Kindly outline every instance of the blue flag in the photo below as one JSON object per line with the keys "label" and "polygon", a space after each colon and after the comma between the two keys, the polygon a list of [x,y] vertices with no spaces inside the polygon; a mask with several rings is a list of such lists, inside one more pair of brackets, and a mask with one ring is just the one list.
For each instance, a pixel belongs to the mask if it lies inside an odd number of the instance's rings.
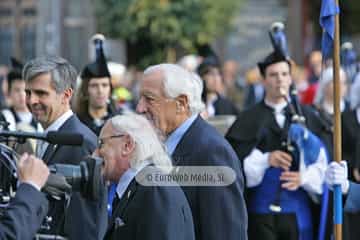
{"label": "blue flag", "polygon": [[322,0],[321,10],[320,15],[320,24],[323,29],[322,44],[322,52],[325,58],[331,55],[333,44],[335,29],[335,15],[339,13],[340,11],[339,7],[336,5],[335,0]]}

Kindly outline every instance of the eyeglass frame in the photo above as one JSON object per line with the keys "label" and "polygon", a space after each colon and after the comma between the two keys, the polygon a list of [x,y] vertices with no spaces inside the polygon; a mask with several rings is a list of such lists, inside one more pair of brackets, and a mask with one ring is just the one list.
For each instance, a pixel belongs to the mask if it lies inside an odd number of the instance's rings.
{"label": "eyeglass frame", "polygon": [[113,135],[101,138],[98,138],[97,143],[97,147],[100,149],[103,145],[104,144],[106,139],[119,138],[126,136],[126,134],[119,134],[117,135]]}

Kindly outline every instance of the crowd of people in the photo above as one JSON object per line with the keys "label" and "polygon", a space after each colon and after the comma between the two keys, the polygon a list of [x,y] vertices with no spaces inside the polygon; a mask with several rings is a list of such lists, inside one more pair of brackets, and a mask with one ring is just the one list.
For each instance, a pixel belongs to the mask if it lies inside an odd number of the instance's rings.
{"label": "crowd of people", "polygon": [[[332,67],[325,68],[320,52],[314,51],[309,57],[309,67],[303,70],[291,60],[275,50],[259,62],[257,67],[244,74],[246,81],[239,78],[240,72],[235,62],[229,61],[222,66],[216,56],[185,56],[177,64],[165,63],[147,67],[142,73],[133,74],[135,80],[131,81],[122,65],[107,62],[102,46],[103,38],[97,37],[96,42],[96,58],[78,73],[68,61],[60,57],[39,57],[23,64],[13,59],[12,67],[7,75],[7,86],[4,92],[7,107],[0,112],[3,129],[42,132],[56,131],[82,134],[84,140],[81,146],[56,145],[41,140],[9,145],[22,156],[18,163],[18,185],[16,194],[0,217],[0,239],[32,239],[35,235],[60,236],[69,239],[245,239],[330,239],[332,234],[331,218],[332,210],[328,195],[335,185],[340,185],[345,198],[345,239],[356,239],[360,233],[356,226],[360,217],[359,152],[357,146],[360,142],[360,107],[357,95],[347,93],[357,91],[360,77],[348,73],[345,67],[341,72],[341,97],[343,150],[341,163],[332,162],[333,100]],[[96,199],[88,199],[77,192],[61,199],[40,192],[49,174],[48,166],[57,163],[78,165],[88,154],[103,159],[101,174],[105,180]],[[159,184],[145,185],[139,180],[151,167],[167,174],[189,167],[230,167],[234,177],[230,183],[220,186],[211,186],[177,184],[170,186]],[[224,136],[206,120],[219,115],[231,115],[236,117]],[[298,97],[290,92],[293,88],[298,88]],[[122,76],[114,80],[120,71]]]}

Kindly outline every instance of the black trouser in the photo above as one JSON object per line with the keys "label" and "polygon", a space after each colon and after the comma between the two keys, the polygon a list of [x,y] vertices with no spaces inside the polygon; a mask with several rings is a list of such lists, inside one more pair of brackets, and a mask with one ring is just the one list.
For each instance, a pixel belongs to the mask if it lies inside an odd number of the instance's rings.
{"label": "black trouser", "polygon": [[297,222],[295,214],[253,214],[249,213],[249,222],[248,239],[251,240],[298,240],[299,236],[297,226]]}
{"label": "black trouser", "polygon": [[348,212],[344,213],[343,235],[343,240],[358,240],[360,237],[360,229],[359,225],[360,221],[360,214],[359,212],[355,213],[346,213]]}

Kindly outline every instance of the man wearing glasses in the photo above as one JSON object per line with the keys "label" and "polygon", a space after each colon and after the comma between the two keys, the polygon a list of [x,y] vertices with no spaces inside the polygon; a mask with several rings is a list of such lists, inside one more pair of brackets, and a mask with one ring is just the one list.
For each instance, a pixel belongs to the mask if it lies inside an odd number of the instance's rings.
{"label": "man wearing glasses", "polygon": [[[49,165],[57,163],[70,164],[78,165],[83,158],[93,152],[96,146],[96,137],[77,117],[70,109],[70,101],[74,93],[77,74],[75,69],[66,60],[59,57],[44,57],[32,60],[26,64],[23,70],[23,77],[26,82],[26,101],[34,117],[39,121],[46,132],[51,131],[55,131],[77,133],[83,135],[84,143],[80,146],[72,146],[54,145],[43,142],[37,143],[37,148],[36,155]],[[104,190],[98,201],[93,201],[85,199],[78,193],[71,194],[70,202],[65,202],[65,199],[58,200],[50,199],[49,215],[53,219],[49,223],[50,229],[40,232],[44,234],[59,235],[72,239],[85,239],[89,240],[102,239],[105,233],[107,217],[106,212],[106,192],[104,186]]]}
{"label": "man wearing glasses", "polygon": [[180,187],[174,183],[172,186],[162,186],[160,182],[146,181],[148,175],[153,173],[149,169],[163,169],[162,173],[166,174],[170,172],[172,166],[171,161],[164,149],[154,130],[150,124],[144,117],[130,113],[114,117],[108,120],[102,129],[99,138],[99,144],[94,154],[104,159],[102,170],[102,174],[106,180],[116,184],[116,194],[113,204],[113,209],[105,239],[140,240],[147,240],[151,239],[162,240],[194,240],[194,229],[191,210],[184,194]]}

